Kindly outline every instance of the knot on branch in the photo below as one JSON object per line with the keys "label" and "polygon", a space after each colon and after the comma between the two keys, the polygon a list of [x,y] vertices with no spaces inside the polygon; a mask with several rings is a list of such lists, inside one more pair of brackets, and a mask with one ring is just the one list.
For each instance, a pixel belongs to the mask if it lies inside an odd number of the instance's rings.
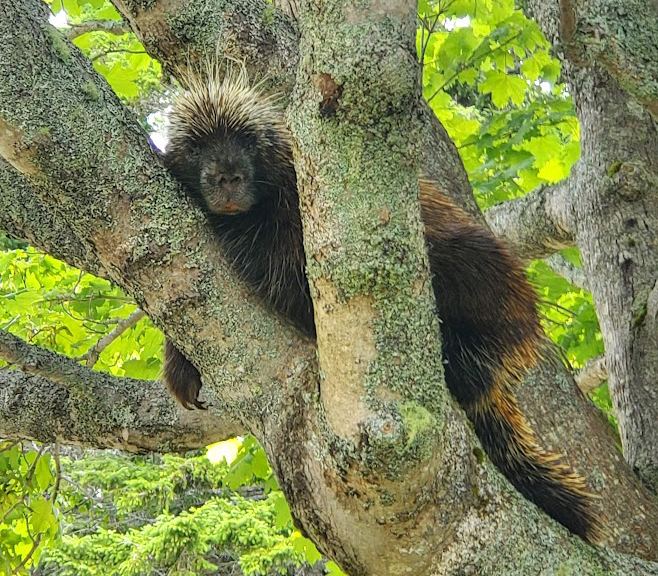
{"label": "knot on branch", "polygon": [[647,169],[643,163],[633,162],[623,162],[619,161],[612,164],[608,169],[608,175],[611,180],[610,185],[610,190],[628,201],[633,201],[638,199],[646,194],[655,190],[658,186],[658,179],[655,174]]}
{"label": "knot on branch", "polygon": [[436,433],[436,420],[429,411],[413,402],[406,402],[398,406],[387,406],[385,411],[381,411],[363,422],[361,429],[360,445],[362,458],[368,467],[381,473],[388,478],[394,480],[406,478],[410,470],[430,458]]}

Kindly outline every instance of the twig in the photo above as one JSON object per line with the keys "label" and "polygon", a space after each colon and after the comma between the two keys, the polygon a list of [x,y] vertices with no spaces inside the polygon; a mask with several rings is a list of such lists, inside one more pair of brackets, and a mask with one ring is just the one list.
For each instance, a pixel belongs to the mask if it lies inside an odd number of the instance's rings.
{"label": "twig", "polygon": [[148,53],[144,50],[117,49],[111,49],[103,52],[90,58],[92,62],[109,54],[116,53],[142,54]]}
{"label": "twig", "polygon": [[134,299],[129,297],[97,294],[93,294],[88,296],[79,296],[75,294],[63,294],[61,295],[44,298],[38,302],[54,302],[58,303],[69,302],[85,302],[98,299],[113,300],[122,302],[135,303]]}
{"label": "twig", "polygon": [[37,535],[36,539],[34,539],[32,548],[22,561],[8,576],[14,576],[20,572],[26,565],[31,559],[34,553],[38,547],[43,536],[43,532]]}
{"label": "twig", "polygon": [[43,444],[39,449],[36,457],[29,470],[25,478],[25,483],[28,484],[31,480],[34,474],[38,462],[46,448]]}
{"label": "twig", "polygon": [[108,346],[129,328],[138,322],[145,314],[142,310],[138,309],[131,314],[126,318],[120,321],[114,329],[102,338],[84,355],[76,358],[77,361],[86,360],[86,365],[90,368],[94,366],[103,350]]}
{"label": "twig", "polygon": [[426,101],[429,102],[450,83],[455,79],[463,72],[476,63],[476,62],[497,51],[504,48],[515,39],[520,36],[521,32],[519,32],[501,44],[492,48],[460,65],[458,70],[445,80],[443,83]]}
{"label": "twig", "polygon": [[11,514],[17,508],[21,505],[24,504],[27,498],[27,495],[23,495],[23,497],[21,498],[13,505],[6,511],[0,519],[1,522],[4,522]]}
{"label": "twig", "polygon": [[19,441],[15,441],[8,444],[8,445],[2,448],[0,448],[0,453],[11,450],[13,448],[21,442]]}
{"label": "twig", "polygon": [[56,474],[56,479],[51,498],[51,502],[55,504],[59,491],[62,476],[60,456],[60,448],[59,441],[56,441],[54,445],[53,452],[53,458],[55,462]]}

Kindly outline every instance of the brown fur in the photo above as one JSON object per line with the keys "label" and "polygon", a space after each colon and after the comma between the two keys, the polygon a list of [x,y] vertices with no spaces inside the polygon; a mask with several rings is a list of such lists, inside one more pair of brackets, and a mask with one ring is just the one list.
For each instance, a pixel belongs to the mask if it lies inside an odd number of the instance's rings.
{"label": "brown fur", "polygon": [[[536,311],[536,298],[518,262],[500,240],[474,222],[430,181],[420,180],[420,199],[434,288],[441,322],[447,386],[470,418],[487,454],[519,491],[576,534],[594,542],[602,531],[583,478],[562,463],[559,455],[542,450],[516,402],[512,388],[537,361],[543,336]],[[175,128],[165,158],[170,169],[206,211],[237,272],[267,304],[310,337],[316,335],[309,287],[304,271],[305,263],[297,191],[289,137],[276,107],[258,91],[212,78],[192,80],[189,91],[176,106],[171,120]],[[164,378],[170,390],[185,407],[203,407],[197,398],[201,383],[198,371],[168,341]],[[238,186],[225,184],[229,181],[240,181]]]}

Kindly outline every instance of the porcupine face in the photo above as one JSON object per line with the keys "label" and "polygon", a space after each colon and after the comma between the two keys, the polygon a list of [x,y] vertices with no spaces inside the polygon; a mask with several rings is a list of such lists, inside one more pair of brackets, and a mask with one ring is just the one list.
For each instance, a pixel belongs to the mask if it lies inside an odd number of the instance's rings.
{"label": "porcupine face", "polygon": [[199,153],[199,193],[210,212],[227,215],[243,213],[249,210],[260,201],[260,191],[259,180],[256,167],[258,163],[256,144],[251,138],[240,135],[230,135],[226,134],[219,138],[213,138]]}
{"label": "porcupine face", "polygon": [[206,75],[189,75],[183,80],[187,90],[175,101],[170,117],[170,137],[165,160],[171,172],[185,185],[192,196],[210,212],[222,216],[229,216],[243,214],[268,201],[278,203],[282,190],[296,190],[295,177],[289,138],[276,98],[262,94],[259,87],[250,86],[244,73],[230,73],[222,78],[220,67],[211,65]]}

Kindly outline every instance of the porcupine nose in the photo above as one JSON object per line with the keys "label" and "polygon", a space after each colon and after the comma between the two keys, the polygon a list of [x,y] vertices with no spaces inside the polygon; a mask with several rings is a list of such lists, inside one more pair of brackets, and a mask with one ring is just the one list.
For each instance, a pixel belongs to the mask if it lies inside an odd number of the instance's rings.
{"label": "porcupine nose", "polygon": [[226,174],[223,174],[219,177],[217,185],[224,200],[224,212],[236,212],[240,210],[240,199],[243,194],[244,183],[244,179],[242,175],[238,173],[230,173]]}

